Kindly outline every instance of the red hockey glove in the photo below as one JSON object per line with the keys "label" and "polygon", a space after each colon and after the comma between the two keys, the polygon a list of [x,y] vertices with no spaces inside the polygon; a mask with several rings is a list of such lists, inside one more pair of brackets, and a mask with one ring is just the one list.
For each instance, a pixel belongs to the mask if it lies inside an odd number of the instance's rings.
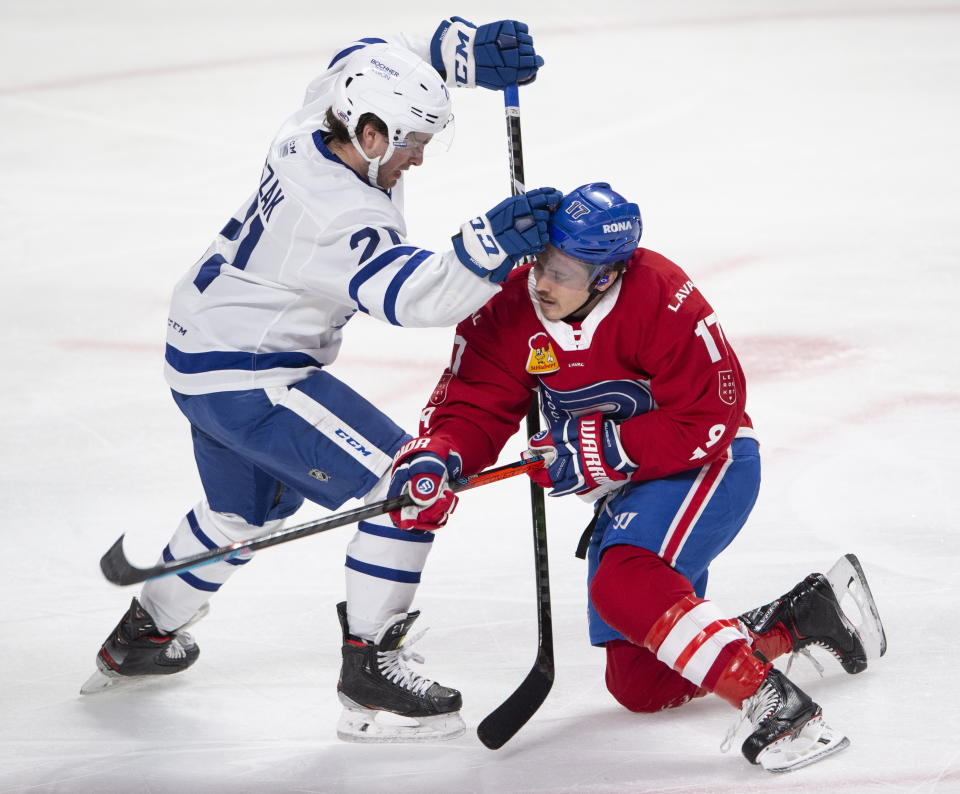
{"label": "red hockey glove", "polygon": [[462,463],[459,454],[450,447],[448,443],[439,438],[421,437],[406,442],[395,455],[387,498],[409,493],[414,505],[390,512],[391,521],[400,529],[435,530],[443,526],[456,505],[459,498],[447,487],[448,479],[460,477]]}
{"label": "red hockey glove", "polygon": [[586,501],[593,501],[614,490],[630,478],[637,466],[627,455],[621,443],[617,424],[598,412],[562,422],[538,433],[529,440],[528,455],[541,455],[545,461],[544,467],[528,473],[532,480],[545,488],[553,488],[549,496],[560,496],[575,493]]}

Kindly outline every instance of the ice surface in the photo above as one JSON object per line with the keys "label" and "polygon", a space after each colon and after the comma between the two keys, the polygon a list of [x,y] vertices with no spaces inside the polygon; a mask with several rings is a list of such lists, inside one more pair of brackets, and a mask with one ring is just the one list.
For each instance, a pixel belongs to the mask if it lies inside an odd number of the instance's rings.
{"label": "ice surface", "polygon": [[[2,316],[5,335],[0,443],[1,606],[0,792],[461,792],[946,792],[960,790],[957,607],[958,336],[954,305],[960,250],[960,49],[960,4],[881,0],[610,2],[346,4],[336,13],[315,0],[277,3],[9,0],[0,6]],[[823,680],[802,660],[793,671],[853,746],[823,763],[777,779],[717,748],[734,713],[719,700],[700,700],[676,711],[643,717],[621,710],[604,691],[601,654],[585,641],[584,565],[571,556],[589,509],[575,500],[548,504],[558,682],[543,708],[506,748],[491,753],[474,736],[475,725],[520,682],[533,663],[536,638],[532,553],[524,482],[509,481],[464,495],[457,519],[438,536],[417,603],[432,629],[420,644],[430,676],[463,690],[468,733],[450,744],[412,747],[350,746],[335,739],[339,643],[334,604],[340,597],[347,528],[263,552],[213,600],[211,615],[194,629],[203,654],[191,672],[135,691],[78,697],[98,646],[136,591],[112,587],[99,574],[97,558],[124,531],[133,561],[148,565],[200,491],[186,428],[161,379],[167,295],[255,184],[268,140],[337,45],[360,35],[429,29],[450,12],[481,22],[520,15],[529,22],[548,66],[521,96],[527,179],[567,190],[585,181],[608,180],[643,208],[645,245],[681,263],[713,304],[745,366],[766,468],[761,498],[748,527],[712,568],[710,595],[731,614],[767,601],[850,550],[860,556],[885,621],[890,651],[861,676],[848,677],[828,657]],[[457,137],[451,153],[409,175],[407,195],[411,239],[440,250],[464,220],[489,208],[508,192],[501,97],[481,90],[456,92]],[[448,356],[451,331],[398,331],[361,316],[352,321],[336,372],[410,428]],[[323,514],[305,507],[298,520]]]}

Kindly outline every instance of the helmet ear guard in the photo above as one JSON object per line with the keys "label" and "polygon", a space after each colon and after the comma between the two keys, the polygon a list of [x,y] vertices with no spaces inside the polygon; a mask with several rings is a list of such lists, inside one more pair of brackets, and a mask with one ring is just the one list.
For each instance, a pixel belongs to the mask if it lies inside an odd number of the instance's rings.
{"label": "helmet ear guard", "polygon": [[551,217],[550,242],[558,250],[585,263],[598,266],[606,266],[629,259],[637,247],[642,233],[642,221],[638,205],[628,201],[603,181],[580,186],[566,195]]}

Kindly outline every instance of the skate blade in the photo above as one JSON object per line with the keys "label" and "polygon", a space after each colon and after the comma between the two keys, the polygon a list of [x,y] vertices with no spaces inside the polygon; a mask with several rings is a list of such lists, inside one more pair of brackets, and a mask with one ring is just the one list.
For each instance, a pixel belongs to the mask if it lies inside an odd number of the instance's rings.
{"label": "skate blade", "polygon": [[884,655],[887,647],[886,637],[876,604],[859,561],[854,554],[846,554],[824,575],[833,590],[844,613],[856,631],[863,645],[868,659],[875,659]]}
{"label": "skate blade", "polygon": [[111,671],[104,671],[98,668],[84,683],[80,689],[80,694],[85,695],[96,694],[103,691],[130,683],[137,679],[120,675]]}
{"label": "skate blade", "polygon": [[124,690],[135,689],[148,684],[156,685],[162,681],[168,681],[174,677],[173,675],[140,675],[136,676],[122,675],[108,668],[104,669],[98,665],[97,669],[84,683],[80,689],[80,695],[93,695],[109,690]]}
{"label": "skate blade", "polygon": [[850,743],[846,736],[833,730],[823,720],[821,715],[807,722],[796,736],[790,735],[771,744],[758,755],[757,762],[767,771],[775,773],[789,772],[810,765],[846,748]]}
{"label": "skate blade", "polygon": [[364,708],[355,704],[349,706],[345,703],[343,712],[337,724],[337,737],[343,741],[354,743],[419,743],[449,740],[461,736],[465,731],[465,725],[458,712],[427,717],[405,718],[395,714]]}

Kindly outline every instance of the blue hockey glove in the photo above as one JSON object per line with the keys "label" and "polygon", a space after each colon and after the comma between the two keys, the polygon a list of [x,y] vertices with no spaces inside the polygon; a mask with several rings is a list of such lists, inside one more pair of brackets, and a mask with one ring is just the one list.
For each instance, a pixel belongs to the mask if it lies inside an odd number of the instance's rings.
{"label": "blue hockey glove", "polygon": [[544,187],[505,199],[485,214],[462,225],[460,233],[452,238],[454,250],[461,263],[482,278],[488,278],[495,283],[502,282],[516,262],[526,256],[535,254],[543,250],[549,241],[548,224],[551,213],[559,204],[563,194],[552,188]]}
{"label": "blue hockey glove", "polygon": [[462,469],[461,457],[444,440],[435,438],[421,437],[407,442],[399,450],[394,459],[388,493],[388,499],[406,493],[413,499],[414,505],[390,512],[391,519],[398,528],[406,530],[435,530],[445,525],[450,514],[457,504],[458,498],[447,486],[449,479],[459,477]]}
{"label": "blue hockey glove", "polygon": [[538,433],[531,438],[525,456],[543,456],[546,466],[528,473],[533,481],[545,488],[553,488],[549,496],[561,496],[573,493],[585,500],[591,502],[618,488],[631,477],[637,466],[627,455],[621,443],[617,424],[597,413],[568,420]]}
{"label": "blue hockey glove", "polygon": [[543,58],[537,54],[526,24],[513,20],[503,20],[479,26],[455,16],[439,25],[431,42],[431,63],[443,75],[447,83],[469,87],[480,86],[495,90],[500,90],[515,83],[526,83],[535,80],[538,70],[544,63]]}

